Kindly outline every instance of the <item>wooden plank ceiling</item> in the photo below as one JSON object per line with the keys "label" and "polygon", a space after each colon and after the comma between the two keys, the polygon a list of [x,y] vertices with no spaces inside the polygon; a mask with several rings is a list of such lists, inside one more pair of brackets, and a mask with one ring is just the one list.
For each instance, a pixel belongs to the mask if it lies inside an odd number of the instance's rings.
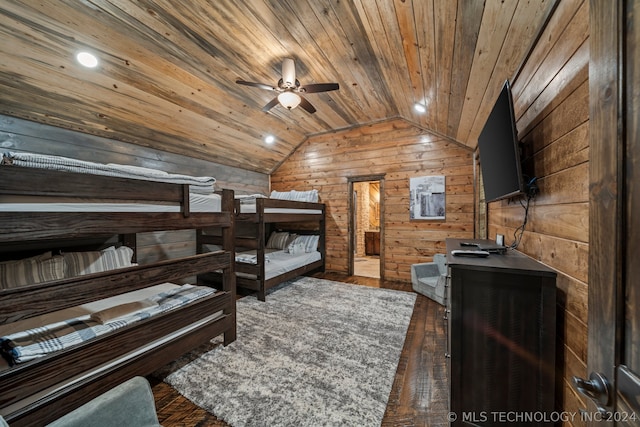
{"label": "wooden plank ceiling", "polygon": [[[25,1],[3,0],[0,4],[0,113],[6,114],[269,174],[308,136],[399,117],[428,130],[474,148],[481,127],[505,79],[513,78],[555,2],[548,0],[204,0],[85,0]],[[284,57],[294,58],[300,84],[338,82],[340,91],[304,95],[318,109],[314,115],[298,108],[289,111],[278,105],[265,114],[261,109],[276,93],[234,83],[239,79],[275,85],[281,76],[281,64]],[[84,48],[97,53],[100,63],[96,69],[83,68],[74,60],[75,54]],[[423,103],[427,110],[423,115],[415,112],[414,103]],[[271,146],[262,141],[268,133],[277,139]]]}

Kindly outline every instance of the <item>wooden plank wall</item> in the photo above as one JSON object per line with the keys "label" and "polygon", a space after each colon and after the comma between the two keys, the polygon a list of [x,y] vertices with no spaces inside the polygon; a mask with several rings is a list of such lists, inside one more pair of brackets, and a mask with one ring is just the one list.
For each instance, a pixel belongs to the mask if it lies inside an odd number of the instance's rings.
{"label": "wooden plank wall", "polygon": [[[518,250],[542,262],[558,271],[558,371],[557,404],[559,409],[578,414],[578,409],[586,407],[571,386],[571,376],[588,377],[586,370],[587,350],[587,297],[589,241],[589,93],[588,74],[589,52],[589,18],[587,1],[571,0],[560,2],[539,41],[513,82],[514,101],[520,137],[528,156],[524,167],[537,176],[540,192],[532,202],[525,232]],[[515,229],[523,223],[524,210],[518,203],[502,201],[489,204],[488,215],[488,236],[493,239],[497,233],[505,234],[507,243],[512,242]],[[574,420],[573,425],[581,425],[578,416]]]}
{"label": "wooden plank wall", "polygon": [[[62,156],[104,163],[116,163],[153,168],[169,172],[197,176],[212,176],[216,178],[216,189],[226,188],[231,189],[240,194],[269,193],[269,179],[268,175],[165,152],[132,144],[37,123],[0,114],[0,148],[3,153],[11,151],[21,151]],[[138,262],[143,264],[160,260],[195,254],[195,230],[181,230],[164,232],[138,234]]]}
{"label": "wooden plank wall", "polygon": [[[396,119],[342,131],[313,136],[306,141],[271,176],[272,189],[280,191],[318,189],[321,201],[327,205],[327,250],[326,269],[342,272],[348,272],[348,178],[384,174],[384,218],[384,259],[385,279],[410,281],[410,264],[431,261],[433,254],[446,251],[444,242],[447,237],[471,238],[474,232],[474,200],[472,151],[468,148],[429,133],[404,120]],[[446,175],[446,219],[437,221],[409,221],[409,178],[427,175]]]}

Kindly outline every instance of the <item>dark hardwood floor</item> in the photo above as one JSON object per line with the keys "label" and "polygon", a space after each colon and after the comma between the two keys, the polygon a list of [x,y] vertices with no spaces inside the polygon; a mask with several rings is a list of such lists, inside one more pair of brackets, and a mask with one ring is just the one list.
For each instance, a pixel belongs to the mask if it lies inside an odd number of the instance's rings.
{"label": "dark hardwood floor", "polygon": [[[383,421],[381,426],[446,426],[448,409],[448,384],[445,354],[446,339],[443,318],[443,307],[418,293],[412,318],[410,323]],[[213,415],[191,403],[166,384],[150,377],[160,423],[165,427],[228,426],[225,422],[219,420]],[[410,283],[383,281],[378,279],[328,272],[313,275],[315,277],[361,285],[407,291],[412,291]]]}

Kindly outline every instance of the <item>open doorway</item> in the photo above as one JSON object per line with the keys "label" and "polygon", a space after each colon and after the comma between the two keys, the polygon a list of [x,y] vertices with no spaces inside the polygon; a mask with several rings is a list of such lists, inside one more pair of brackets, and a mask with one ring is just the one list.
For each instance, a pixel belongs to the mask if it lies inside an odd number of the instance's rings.
{"label": "open doorway", "polygon": [[383,278],[383,234],[383,187],[384,181],[382,176],[363,177],[351,178],[349,182],[350,205],[349,274],[375,278]]}

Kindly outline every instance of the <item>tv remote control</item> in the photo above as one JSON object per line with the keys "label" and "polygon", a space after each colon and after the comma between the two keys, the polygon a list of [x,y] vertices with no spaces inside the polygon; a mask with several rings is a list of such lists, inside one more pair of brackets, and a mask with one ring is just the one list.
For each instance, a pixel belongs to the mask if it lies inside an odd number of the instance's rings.
{"label": "tv remote control", "polygon": [[486,251],[480,250],[453,250],[452,249],[451,254],[455,256],[461,256],[482,257],[486,257],[490,255],[490,253]]}

